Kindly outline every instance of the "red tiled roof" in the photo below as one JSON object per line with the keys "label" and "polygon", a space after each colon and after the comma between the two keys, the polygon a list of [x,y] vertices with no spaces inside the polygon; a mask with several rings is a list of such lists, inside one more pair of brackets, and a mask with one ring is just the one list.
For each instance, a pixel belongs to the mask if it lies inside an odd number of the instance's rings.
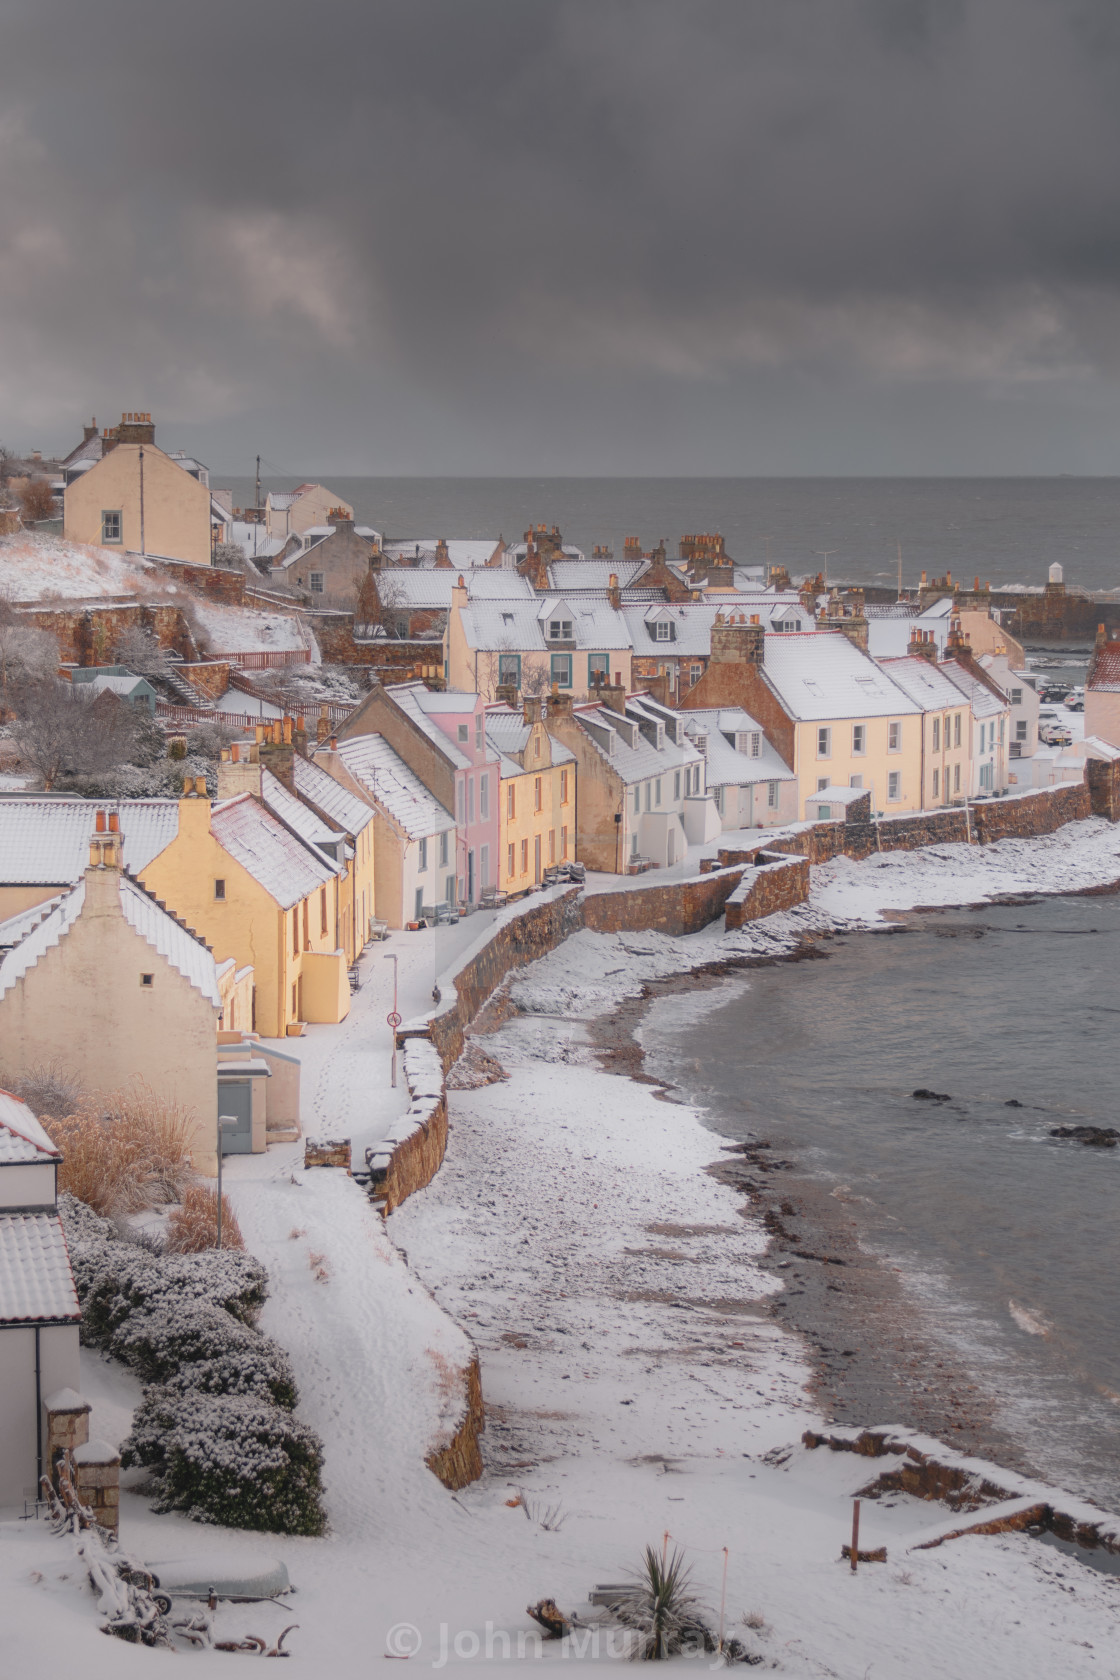
{"label": "red tiled roof", "polygon": [[1108,642],[1095,649],[1091,662],[1086,686],[1090,690],[1113,692],[1120,692],[1120,642]]}

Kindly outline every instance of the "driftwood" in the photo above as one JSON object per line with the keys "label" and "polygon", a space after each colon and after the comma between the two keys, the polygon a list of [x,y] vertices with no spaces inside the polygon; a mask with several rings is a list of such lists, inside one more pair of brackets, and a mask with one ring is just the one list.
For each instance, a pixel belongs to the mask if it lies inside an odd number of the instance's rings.
{"label": "driftwood", "polygon": [[[883,1546],[875,1549],[857,1549],[857,1559],[859,1563],[887,1562],[887,1547]],[[841,1549],[841,1559],[850,1561],[852,1553],[850,1545],[844,1543]]]}
{"label": "driftwood", "polygon": [[562,1639],[570,1630],[570,1623],[552,1599],[543,1599],[536,1604],[527,1607],[527,1613],[544,1628],[550,1639]]}

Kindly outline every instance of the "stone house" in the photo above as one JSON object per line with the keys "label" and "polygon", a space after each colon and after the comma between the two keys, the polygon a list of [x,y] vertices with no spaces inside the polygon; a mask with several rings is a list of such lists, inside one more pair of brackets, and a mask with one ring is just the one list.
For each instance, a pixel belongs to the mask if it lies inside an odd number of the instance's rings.
{"label": "stone house", "polygon": [[30,1109],[7,1091],[0,1091],[0,1506],[18,1508],[39,1496],[39,1477],[50,1470],[45,1423],[46,1402],[54,1396],[77,1390],[79,1379],[79,1305],[57,1203],[57,1169],[62,1157]]}
{"label": "stone house", "polygon": [[498,806],[499,778],[498,755],[485,738],[485,700],[480,694],[452,689],[436,694],[419,682],[385,686],[377,685],[340,728],[337,739],[342,750],[347,742],[367,734],[382,734],[397,754],[444,810],[453,812],[456,830],[454,879],[456,896],[461,903],[477,903],[483,889],[497,885],[499,829]]}
{"label": "stone house", "polygon": [[[223,1000],[211,949],[123,871],[123,851],[118,812],[97,811],[89,845],[89,863],[79,883],[52,904],[38,906],[0,926],[0,1053],[6,1078],[20,1077],[38,1066],[58,1064],[92,1092],[111,1092],[137,1079],[192,1112],[191,1156],[199,1171],[216,1170],[217,1035]],[[238,977],[227,976],[230,991]]]}
{"label": "stone house", "polygon": [[618,685],[604,685],[594,703],[573,705],[569,696],[554,694],[547,703],[547,731],[575,755],[577,784],[576,858],[593,870],[619,874],[651,866],[667,866],[681,861],[689,844],[707,841],[720,832],[720,821],[705,782],[705,760],[686,734],[684,718],[643,694],[628,697]]}
{"label": "stone house", "polygon": [[1098,630],[1085,684],[1085,734],[1099,739],[1111,746],[1120,746],[1120,641],[1109,640],[1102,624]]}
{"label": "stone house", "polygon": [[229,511],[211,493],[207,468],[191,458],[167,454],[156,446],[150,415],[125,415],[120,425],[102,436],[99,459],[85,457],[66,470],[64,496],[64,537],[72,541],[211,566],[214,542],[224,540],[229,527]]}
{"label": "stone house", "polygon": [[325,524],[312,526],[289,538],[281,551],[270,563],[269,578],[274,585],[298,595],[314,605],[333,605],[355,610],[370,572],[371,562],[377,551],[378,535],[371,527],[355,525],[353,516],[343,508],[335,507],[329,511]]}
{"label": "stone house", "polygon": [[355,509],[343,499],[319,483],[307,482],[290,491],[269,491],[265,503],[265,524],[269,537],[287,539],[294,535],[302,536],[312,526],[322,527],[329,524],[332,509],[353,523]]}
{"label": "stone house", "polygon": [[540,882],[547,867],[575,859],[577,808],[576,761],[573,751],[548,733],[542,718],[542,701],[529,697],[520,710],[502,703],[486,708],[486,736],[499,756],[499,814],[500,820],[498,886],[511,895],[519,895]]}
{"label": "stone house", "polygon": [[977,663],[956,621],[946,643],[947,655],[939,667],[968,702],[972,735],[970,759],[972,767],[970,794],[974,798],[1006,793],[1009,785],[1010,703],[1008,697],[999,686]]}

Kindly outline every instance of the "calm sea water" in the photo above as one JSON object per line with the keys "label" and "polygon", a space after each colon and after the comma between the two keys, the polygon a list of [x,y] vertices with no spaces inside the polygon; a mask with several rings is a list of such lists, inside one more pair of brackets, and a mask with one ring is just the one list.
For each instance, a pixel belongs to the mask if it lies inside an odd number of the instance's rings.
{"label": "calm sea water", "polygon": [[[732,1138],[765,1137],[825,1185],[844,1186],[844,1214],[855,1212],[862,1243],[897,1267],[927,1329],[995,1397],[1000,1426],[1040,1471],[1058,1483],[1120,1507],[1120,1151],[1053,1140],[1049,1130],[1062,1124],[1119,1125],[1116,1075],[1120,996],[1120,898],[1090,897],[917,917],[905,935],[853,935],[826,961],[757,969],[700,1013],[690,998],[687,1022],[674,1021],[674,998],[655,1003],[642,1036],[649,1069],[707,1108],[711,1127]],[[898,1420],[900,1389],[890,1388],[863,1421]],[[916,1101],[910,1093],[922,1086],[950,1095],[947,1103]]]}
{"label": "calm sea water", "polygon": [[[904,580],[915,583],[921,570],[969,578],[979,574],[995,583],[1043,583],[1051,561],[1064,563],[1067,581],[1093,589],[1120,588],[1120,478],[912,479],[731,478],[633,479],[344,478],[318,474],[353,505],[360,520],[393,537],[520,538],[529,523],[558,523],[565,539],[589,552],[599,542],[621,555],[624,537],[636,534],[647,548],[663,537],[672,556],[681,534],[719,530],[732,556],[746,564],[784,563],[797,574],[826,564],[830,576],[891,583],[897,577],[897,546],[902,544]],[[238,506],[252,502],[252,480],[224,478],[217,468],[212,482],[230,483]],[[264,488],[292,488],[297,479],[267,479]]]}

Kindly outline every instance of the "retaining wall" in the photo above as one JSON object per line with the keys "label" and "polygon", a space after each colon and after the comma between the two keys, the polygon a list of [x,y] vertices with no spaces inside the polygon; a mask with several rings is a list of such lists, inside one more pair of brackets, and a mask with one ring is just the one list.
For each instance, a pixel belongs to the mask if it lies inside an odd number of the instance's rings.
{"label": "retaining wall", "polygon": [[728,930],[739,928],[746,923],[788,909],[808,900],[810,889],[810,863],[806,857],[787,861],[766,861],[744,871],[738,886],[726,902],[725,921]]}
{"label": "retaining wall", "polygon": [[659,931],[676,937],[698,932],[717,918],[736,889],[744,872],[743,867],[735,865],[702,872],[695,878],[678,882],[638,885],[617,891],[583,896],[582,926],[597,932],[632,932]]}
{"label": "retaining wall", "polygon": [[429,1454],[425,1462],[446,1487],[454,1491],[463,1488],[481,1477],[483,1465],[479,1438],[486,1427],[479,1361],[476,1354],[464,1372],[465,1410],[460,1424],[448,1445]]}

